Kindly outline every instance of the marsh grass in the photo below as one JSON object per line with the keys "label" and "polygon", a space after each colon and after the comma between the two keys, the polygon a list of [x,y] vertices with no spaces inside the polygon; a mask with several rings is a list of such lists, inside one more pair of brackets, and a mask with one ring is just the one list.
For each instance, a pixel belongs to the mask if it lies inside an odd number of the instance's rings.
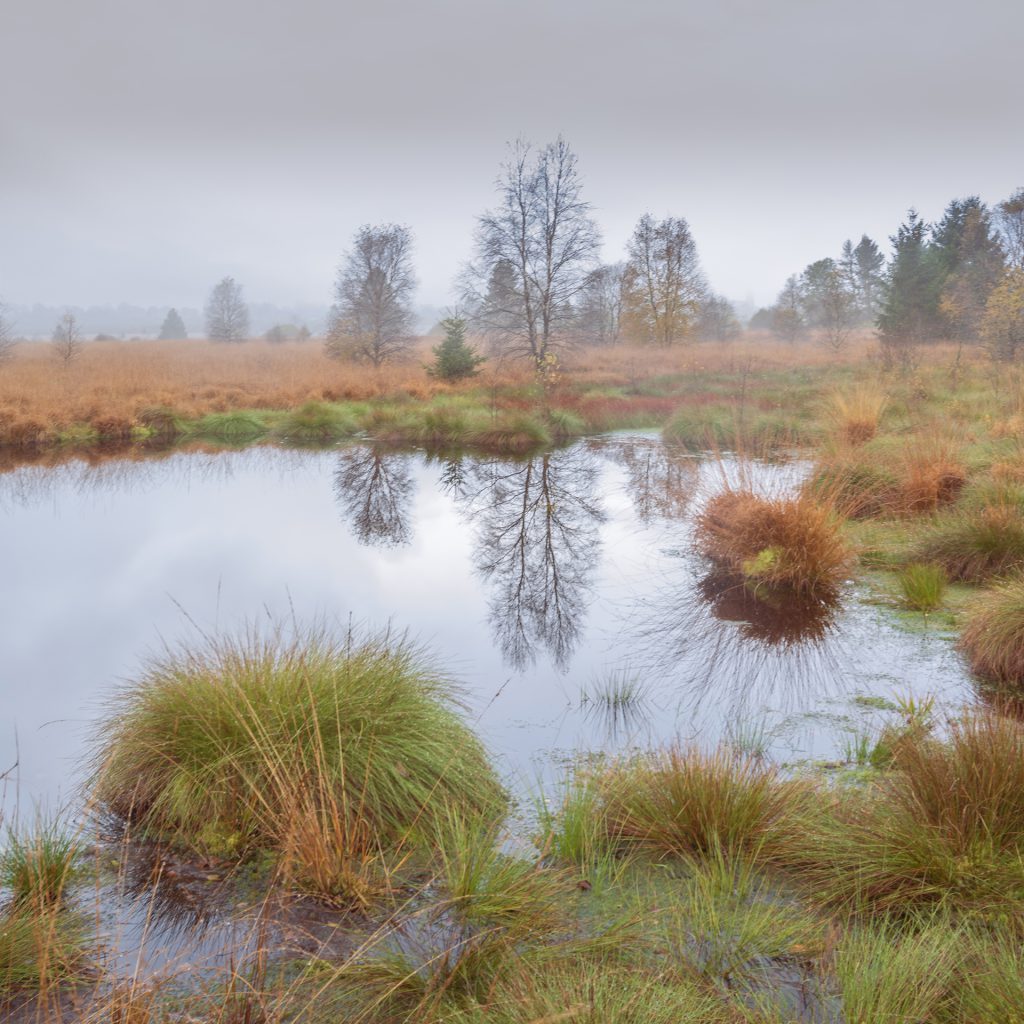
{"label": "marsh grass", "polygon": [[721,850],[733,855],[744,854],[755,858],[770,857],[779,838],[790,826],[792,815],[803,799],[804,787],[799,781],[783,779],[776,768],[757,757],[745,756],[723,747],[709,754],[696,748],[673,747],[666,750],[614,763],[595,777],[602,816],[610,843],[626,850],[645,850],[661,856],[693,856]]}
{"label": "marsh grass", "polygon": [[675,961],[689,965],[693,973],[715,987],[728,991],[767,980],[780,962],[795,959],[812,960],[824,946],[825,923],[771,884],[746,861],[725,855],[721,850],[714,850],[704,859],[690,863],[679,902],[671,909],[666,926],[667,940]]}
{"label": "marsh grass", "polygon": [[948,739],[940,740],[923,727],[907,728],[891,747],[890,769],[878,775],[867,788],[820,793],[816,802],[808,803],[806,818],[793,830],[785,859],[794,867],[814,898],[825,903],[887,913],[912,913],[916,908],[938,906],[990,918],[1024,909],[1024,725],[994,712],[977,711],[948,724]]}
{"label": "marsh grass", "polygon": [[[421,655],[404,642],[381,636],[357,642],[314,629],[287,636],[280,631],[205,642],[201,647],[170,652],[150,664],[139,681],[117,696],[112,713],[102,726],[93,786],[99,804],[143,833],[168,839],[196,851],[237,858],[256,848],[279,853],[284,869],[307,885],[337,888],[363,902],[384,872],[452,806],[469,815],[502,816],[505,797],[478,740],[463,723],[455,686],[423,663]],[[358,865],[374,867],[366,884],[349,884]]]}
{"label": "marsh grass", "polygon": [[8,828],[0,852],[0,889],[6,890],[15,904],[40,908],[60,906],[68,889],[81,877],[82,871],[79,843],[59,818],[39,816],[33,825]]}
{"label": "marsh grass", "polygon": [[951,579],[972,583],[980,583],[992,577],[1005,574],[1024,565],[1024,519],[1019,508],[1011,505],[994,505],[975,510],[955,510],[939,518],[918,545],[914,554],[918,559],[942,565]]}
{"label": "marsh grass", "polygon": [[946,573],[942,566],[925,563],[912,563],[898,573],[898,582],[903,604],[909,609],[926,613],[938,609],[943,603],[947,582]]}
{"label": "marsh grass", "polygon": [[847,444],[857,446],[870,441],[876,434],[887,406],[887,399],[883,391],[871,385],[861,385],[845,391],[835,391],[828,397],[827,418],[840,439]]}
{"label": "marsh grass", "polygon": [[287,413],[275,424],[274,433],[284,440],[294,444],[324,444],[354,435],[358,429],[357,421],[350,411],[324,402],[310,401]]}
{"label": "marsh grass", "polygon": [[1016,686],[1024,683],[1024,576],[1018,574],[997,584],[978,595],[968,608],[959,643],[960,648],[966,653],[973,671],[987,681]]}
{"label": "marsh grass", "polygon": [[839,520],[832,507],[803,492],[795,497],[763,497],[744,489],[729,489],[710,499],[697,516],[695,527],[697,548],[718,565],[731,572],[740,574],[760,587],[785,590],[797,594],[835,594],[852,563],[852,553],[841,533]]}
{"label": "marsh grass", "polygon": [[28,992],[44,992],[60,982],[72,979],[79,975],[84,965],[86,948],[85,938],[87,930],[81,917],[58,908],[34,906],[26,903],[13,903],[0,911],[0,1014],[4,1013],[4,1005],[17,994]]}
{"label": "marsh grass", "polygon": [[869,926],[855,926],[848,929],[838,943],[833,964],[842,1007],[842,1019],[849,1024],[878,1024],[883,1021],[925,1024],[939,1019],[940,1012],[951,1000],[959,969],[963,948],[962,936],[947,918],[909,931],[906,927],[884,922]]}

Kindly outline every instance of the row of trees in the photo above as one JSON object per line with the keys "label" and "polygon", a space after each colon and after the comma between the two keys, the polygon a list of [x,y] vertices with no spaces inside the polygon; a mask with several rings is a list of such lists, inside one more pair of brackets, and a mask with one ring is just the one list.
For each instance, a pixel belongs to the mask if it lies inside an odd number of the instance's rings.
{"label": "row of trees", "polygon": [[821,259],[787,280],[774,306],[756,313],[750,326],[769,329],[790,341],[812,329],[834,348],[841,347],[854,327],[876,326],[883,344],[905,347],[936,338],[950,338],[966,342],[983,341],[999,358],[1012,358],[1024,343],[1024,303],[1018,298],[1024,291],[1024,189],[990,209],[976,196],[951,201],[938,222],[929,225],[913,209],[891,238],[892,250],[888,263],[876,243],[865,235],[857,245],[845,241],[838,259]]}
{"label": "row of trees", "polygon": [[[478,218],[472,258],[460,280],[461,312],[473,329],[487,337],[494,351],[528,358],[543,369],[563,346],[575,342],[606,344],[623,339],[668,347],[701,332],[721,338],[738,332],[739,326],[727,301],[710,293],[701,269],[695,242],[685,218],[642,216],[628,243],[626,261],[605,266],[599,263],[600,234],[589,203],[585,200],[576,155],[563,138],[536,150],[523,140],[515,143],[498,180],[498,203]],[[341,263],[327,335],[329,353],[366,360],[378,366],[406,351],[412,339],[414,278],[411,229],[397,224],[363,225]]]}

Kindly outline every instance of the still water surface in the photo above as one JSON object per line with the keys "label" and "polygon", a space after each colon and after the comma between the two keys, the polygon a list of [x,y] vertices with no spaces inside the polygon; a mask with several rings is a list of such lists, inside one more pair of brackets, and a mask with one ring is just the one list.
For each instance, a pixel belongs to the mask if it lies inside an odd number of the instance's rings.
{"label": "still water surface", "polygon": [[[442,458],[357,445],[320,452],[264,447],[217,453],[179,452],[159,458],[17,469],[0,477],[0,695],[0,774],[8,770],[5,802],[55,804],[73,797],[94,722],[146,654],[167,643],[268,619],[405,631],[463,684],[471,718],[509,779],[525,788],[562,773],[561,763],[579,751],[617,750],[678,738],[712,744],[723,738],[756,744],[782,760],[836,757],[857,713],[859,695],[933,694],[952,704],[969,698],[971,684],[947,637],[928,629],[908,630],[852,583],[838,612],[819,616],[756,604],[709,574],[709,566],[692,550],[691,519],[694,506],[723,484],[723,466],[667,450],[653,435],[610,435],[521,461],[482,457]],[[792,487],[801,467],[760,465],[749,469],[761,489]],[[624,710],[609,708],[598,696],[612,679],[636,681],[641,695]]]}

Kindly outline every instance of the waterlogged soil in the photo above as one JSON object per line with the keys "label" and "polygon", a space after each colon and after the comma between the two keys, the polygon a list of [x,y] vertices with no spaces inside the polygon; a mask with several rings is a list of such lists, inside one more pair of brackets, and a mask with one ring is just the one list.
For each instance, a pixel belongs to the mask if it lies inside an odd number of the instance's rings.
{"label": "waterlogged soil", "polygon": [[[323,621],[343,631],[355,628],[407,633],[463,688],[468,715],[515,792],[525,796],[562,778],[567,764],[586,754],[620,752],[678,740],[713,745],[724,739],[787,764],[840,761],[853,738],[897,698],[930,696],[951,707],[972,699],[971,682],[942,625],[908,624],[877,603],[869,585],[847,582],[837,608],[758,600],[733,580],[722,580],[692,548],[693,511],[729,479],[744,473],[759,491],[781,491],[796,485],[806,468],[796,463],[739,465],[732,459],[707,460],[665,447],[655,435],[617,433],[528,458],[449,457],[355,445],[308,452],[262,447],[223,453],[174,453],[158,459],[20,468],[0,476],[0,694],[0,783],[6,815],[79,802],[96,722],[116,702],[118,689],[161,646],[262,622]],[[101,902],[112,945],[129,971],[145,956],[144,972],[224,957],[260,929],[274,929],[274,948],[338,951],[353,939],[344,921],[312,903],[268,895],[258,879],[242,886],[218,865],[181,865],[160,851],[133,850],[130,861],[100,871]]]}

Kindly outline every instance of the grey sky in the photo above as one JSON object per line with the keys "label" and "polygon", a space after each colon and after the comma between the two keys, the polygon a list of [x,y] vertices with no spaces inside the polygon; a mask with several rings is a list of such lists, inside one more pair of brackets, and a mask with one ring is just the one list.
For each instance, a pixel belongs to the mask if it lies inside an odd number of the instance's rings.
{"label": "grey sky", "polygon": [[8,302],[200,305],[214,280],[232,273],[253,300],[327,303],[338,258],[359,223],[386,220],[408,223],[416,233],[420,302],[449,302],[452,278],[469,253],[474,216],[493,202],[493,183],[508,140],[520,134],[541,143],[562,131],[578,152],[587,192],[604,232],[606,258],[618,259],[631,226],[644,210],[689,218],[712,286],[732,297],[770,301],[786,276],[865,231],[884,244],[910,204],[932,219],[952,196],[976,193],[993,203],[1024,183],[1024,77],[1021,73],[1024,5],[1014,0],[812,2],[808,0],[722,0],[716,3],[584,0],[407,0],[358,4],[341,0],[0,0],[0,296]]}

